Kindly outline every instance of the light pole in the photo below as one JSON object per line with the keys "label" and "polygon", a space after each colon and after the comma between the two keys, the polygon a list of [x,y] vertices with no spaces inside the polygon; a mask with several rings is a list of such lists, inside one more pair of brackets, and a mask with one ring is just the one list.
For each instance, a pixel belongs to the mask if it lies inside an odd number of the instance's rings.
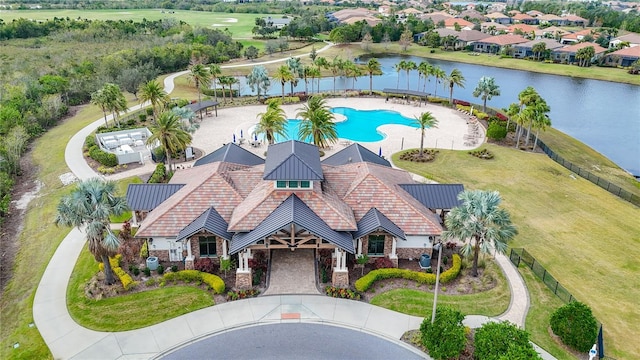
{"label": "light pole", "polygon": [[436,244],[435,244],[433,248],[438,251],[438,259],[436,275],[436,280],[434,296],[432,313],[431,324],[433,324],[435,320],[436,309],[439,284],[440,270],[441,263],[442,247],[442,243],[441,241]]}

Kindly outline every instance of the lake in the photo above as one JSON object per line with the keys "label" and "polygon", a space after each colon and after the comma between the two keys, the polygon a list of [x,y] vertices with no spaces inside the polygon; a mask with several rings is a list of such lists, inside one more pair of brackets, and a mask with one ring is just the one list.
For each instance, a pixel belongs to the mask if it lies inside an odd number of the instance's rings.
{"label": "lake", "polygon": [[[568,77],[477,65],[429,59],[430,63],[441,67],[448,74],[454,68],[458,68],[466,79],[464,88],[455,87],[454,98],[481,104],[482,100],[471,95],[481,76],[493,76],[500,87],[501,95],[494,97],[486,103],[488,107],[505,108],[511,103],[518,102],[518,94],[528,86],[533,86],[547,102],[551,109],[550,116],[553,127],[585,143],[634,175],[640,175],[640,86],[603,81]],[[407,88],[406,71],[396,72],[393,67],[401,60],[411,60],[417,64],[425,59],[418,57],[403,57],[402,56],[377,57],[381,64],[383,75],[373,77],[373,89],[395,88],[399,85],[402,90]],[[336,89],[369,89],[369,76],[363,76],[356,80],[338,77],[336,81]],[[435,79],[431,78],[426,87],[426,92],[448,98],[448,85],[441,83],[436,88]],[[320,80],[320,90],[333,90],[333,77]],[[417,90],[418,76],[416,70],[409,75],[409,89]],[[279,83],[273,82],[268,94],[281,94],[281,88]],[[241,89],[243,94],[253,93],[241,78]],[[304,81],[300,81],[293,91],[305,91]],[[285,87],[286,94],[291,90],[288,83]],[[359,62],[367,62],[363,57]],[[421,83],[420,91],[424,90]]]}

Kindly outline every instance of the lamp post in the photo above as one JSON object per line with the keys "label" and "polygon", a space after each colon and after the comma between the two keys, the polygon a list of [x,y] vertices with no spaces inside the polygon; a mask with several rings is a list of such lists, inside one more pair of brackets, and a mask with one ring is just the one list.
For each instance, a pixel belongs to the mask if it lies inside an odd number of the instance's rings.
{"label": "lamp post", "polygon": [[436,309],[439,284],[440,270],[441,265],[442,243],[441,241],[436,244],[435,244],[433,248],[438,251],[438,259],[436,276],[436,280],[434,296],[432,313],[431,324],[433,324],[435,320]]}

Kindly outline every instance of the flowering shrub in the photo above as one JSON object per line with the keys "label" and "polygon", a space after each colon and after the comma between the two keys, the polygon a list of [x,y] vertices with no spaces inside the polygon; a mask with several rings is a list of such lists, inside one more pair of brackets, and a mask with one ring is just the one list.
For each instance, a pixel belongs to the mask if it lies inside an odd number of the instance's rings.
{"label": "flowering shrub", "polygon": [[[368,290],[376,281],[391,278],[403,278],[409,280],[413,280],[421,284],[435,284],[436,278],[436,274],[431,274],[403,269],[391,268],[384,268],[382,269],[374,270],[359,279],[355,283],[355,287],[357,291],[363,292]],[[461,258],[458,254],[453,254],[453,260],[452,267],[440,274],[440,283],[446,283],[456,278],[460,272],[462,263]]]}
{"label": "flowering shrub", "polygon": [[[122,258],[122,254],[117,254],[115,257],[109,258],[109,261],[113,272],[119,279],[123,286],[124,290],[129,290],[136,286],[139,282],[134,281],[130,275],[123,270],[120,266]],[[104,272],[104,264],[99,262],[99,270]]]}
{"label": "flowering shrub", "polygon": [[378,257],[374,262],[374,267],[375,269],[388,268],[392,268],[395,266],[394,265],[389,258],[385,257]]}
{"label": "flowering shrub", "polygon": [[204,257],[197,259],[194,263],[194,269],[202,272],[209,273],[213,273],[214,271],[214,264],[211,258]]}
{"label": "flowering shrub", "polygon": [[168,272],[163,275],[163,283],[170,282],[175,283],[180,280],[189,283],[195,282],[197,284],[204,283],[217,294],[223,293],[225,289],[225,284],[223,280],[219,277],[215,275],[194,270],[183,270],[176,272]]}
{"label": "flowering shrub", "polygon": [[332,286],[327,286],[325,289],[325,293],[329,296],[336,298],[342,298],[347,299],[358,300],[362,297],[359,293],[352,290],[343,288],[339,288]]}
{"label": "flowering shrub", "polygon": [[223,280],[219,277],[215,275],[206,273],[201,273],[201,277],[203,282],[208,285],[208,287],[212,289],[216,294],[220,294],[224,292],[225,288],[225,284]]}
{"label": "flowering shrub", "polygon": [[259,294],[259,291],[254,289],[247,289],[249,290],[231,291],[227,292],[227,301],[235,301],[235,300],[248,298],[255,297]]}

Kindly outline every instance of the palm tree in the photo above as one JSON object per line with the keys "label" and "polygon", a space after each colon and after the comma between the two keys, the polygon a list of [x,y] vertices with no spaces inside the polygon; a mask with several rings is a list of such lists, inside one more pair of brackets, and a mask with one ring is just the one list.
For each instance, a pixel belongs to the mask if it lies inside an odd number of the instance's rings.
{"label": "palm tree", "polygon": [[[528,146],[530,138],[531,132],[531,127],[536,126],[546,127],[547,122],[550,124],[547,114],[550,110],[550,108],[547,104],[545,100],[539,97],[533,104],[527,106],[523,111],[523,115],[527,120],[528,126],[526,139],[525,146]],[[537,136],[536,138],[536,144],[537,142]]]}
{"label": "palm tree", "polygon": [[524,127],[530,120],[528,116],[526,116],[530,114],[525,114],[524,110],[526,107],[534,105],[538,100],[539,102],[540,97],[536,90],[533,87],[529,86],[522,91],[518,94],[519,104],[519,110],[518,114],[516,118],[517,123],[516,136],[517,139],[515,147],[519,148],[520,139],[524,131]]}
{"label": "palm tree", "polygon": [[264,134],[269,144],[275,144],[275,134],[285,137],[287,136],[286,130],[287,118],[284,110],[280,106],[280,102],[276,100],[272,100],[268,103],[266,112],[258,114],[259,122],[256,126],[255,131],[256,134]]}
{"label": "palm tree", "polygon": [[281,65],[277,70],[275,76],[274,74],[274,79],[278,79],[281,83],[282,89],[282,99],[284,103],[285,91],[285,84],[293,79],[293,75],[290,71],[289,67],[285,65]]}
{"label": "palm tree", "polygon": [[[426,61],[421,61],[417,68],[419,75],[419,79],[421,76],[425,78],[425,80],[423,88],[423,92],[427,91],[426,90],[426,85],[429,77],[432,71],[431,68],[433,67]],[[418,91],[419,89],[419,80],[418,82]]]}
{"label": "palm tree", "polygon": [[267,70],[263,65],[254,66],[251,72],[247,77],[247,83],[250,87],[252,91],[257,91],[258,102],[260,100],[260,96],[262,92],[266,93],[270,86],[270,81]]}
{"label": "palm tree", "polygon": [[410,78],[409,73],[413,70],[417,70],[417,66],[415,62],[411,61],[407,61],[404,70],[406,71],[407,75],[407,90],[409,90],[410,80]]}
{"label": "palm tree", "polygon": [[540,130],[545,131],[547,127],[551,126],[551,121],[546,112],[550,110],[548,106],[547,106],[545,101],[544,107],[545,105],[547,111],[542,111],[538,110],[536,111],[538,115],[534,120],[534,126],[536,130],[535,140],[532,150],[533,152],[537,146],[539,135]]}
{"label": "palm tree", "polygon": [[167,111],[161,114],[157,120],[156,123],[151,126],[150,130],[152,134],[147,140],[147,144],[152,145],[158,142],[165,152],[167,158],[167,162],[169,170],[172,171],[171,155],[185,149],[192,139],[191,135],[183,129],[181,118],[174,113],[175,112]]}
{"label": "palm tree", "polygon": [[381,69],[381,65],[379,61],[375,58],[370,58],[366,65],[366,68],[370,78],[370,95],[372,95],[372,78],[374,73],[378,73]]}
{"label": "palm tree", "polygon": [[395,71],[396,69],[397,75],[397,89],[399,89],[399,75],[400,71],[404,70],[406,67],[407,62],[404,60],[402,60],[394,66]]}
{"label": "palm tree", "polygon": [[[201,87],[210,87],[210,73],[208,69],[204,65],[200,63],[196,63],[191,66],[189,76],[189,80],[193,82],[198,92],[198,103],[201,103]],[[202,121],[202,112],[200,109],[200,118]]]}
{"label": "palm tree", "polygon": [[421,139],[420,146],[419,157],[423,157],[424,143],[425,132],[427,128],[437,128],[438,121],[431,112],[424,112],[418,117],[416,116],[414,122],[420,127],[421,133]]}
{"label": "palm tree", "polygon": [[159,105],[163,105],[169,102],[169,97],[167,94],[158,82],[154,80],[151,80],[141,86],[140,91],[140,99],[142,103],[149,101],[152,106],[155,120],[158,116],[158,109]]}
{"label": "palm tree", "polygon": [[536,59],[539,61],[541,56],[546,50],[546,45],[544,42],[540,42],[533,45],[532,50],[536,55]]}
{"label": "palm tree", "polygon": [[297,86],[299,79],[303,77],[303,67],[301,63],[299,58],[292,57],[287,59],[286,63],[293,77],[290,81],[291,92],[291,96],[293,96],[294,90],[294,86]]}
{"label": "palm tree", "polygon": [[486,113],[486,106],[487,100],[490,100],[494,96],[499,96],[500,94],[499,86],[495,83],[495,79],[492,77],[483,76],[481,77],[477,86],[473,92],[473,97],[481,97],[483,100],[483,112]]}
{"label": "palm tree", "polygon": [[108,90],[110,100],[108,104],[108,108],[112,113],[118,127],[120,127],[119,118],[120,117],[119,112],[127,112],[128,106],[126,98],[120,88],[117,84],[106,84],[105,86],[109,85]]}
{"label": "palm tree", "polygon": [[209,67],[209,72],[213,81],[213,86],[215,99],[216,103],[218,101],[217,94],[217,86],[216,81],[220,76],[222,72],[222,70],[220,66],[216,64],[210,64]]}
{"label": "palm tree", "polygon": [[335,57],[334,57],[331,63],[328,63],[328,68],[331,72],[333,77],[333,93],[337,92],[336,91],[336,77],[342,68],[343,66],[343,60],[337,56]]}
{"label": "palm tree", "polygon": [[460,70],[456,68],[457,69],[453,69],[447,78],[449,82],[450,94],[449,103],[453,105],[453,94],[454,86],[458,86],[462,88],[464,88],[465,79]]}
{"label": "palm tree", "polygon": [[442,232],[442,238],[446,240],[453,240],[457,239],[464,242],[461,252],[464,256],[470,256],[473,252],[472,276],[477,277],[479,252],[490,253],[492,249],[499,253],[504,253],[507,247],[507,243],[518,233],[516,227],[512,224],[509,213],[504,209],[498,207],[501,201],[500,194],[496,191],[466,190],[458,195],[458,199],[462,201],[461,205],[452,209],[447,215],[445,219],[446,230]]}
{"label": "palm tree", "polygon": [[320,68],[316,66],[312,66],[310,70],[309,75],[311,77],[312,81],[311,91],[313,94],[313,84],[315,79],[318,79],[318,93],[319,91],[319,80],[321,77],[321,72]]}
{"label": "palm tree", "polygon": [[312,78],[312,66],[306,65],[305,65],[302,70],[302,75],[304,80],[305,86],[305,94],[308,94],[308,79],[311,78]]}
{"label": "palm tree", "polygon": [[354,63],[349,60],[347,60],[343,62],[342,66],[344,73],[345,77],[349,78],[353,78],[353,84],[352,88],[355,88],[355,82],[357,79],[357,77],[361,75],[361,71],[360,70]]}
{"label": "palm tree", "polygon": [[119,238],[110,230],[110,215],[120,216],[127,210],[125,198],[116,196],[117,189],[115,182],[105,181],[98,178],[93,178],[78,183],[74,191],[62,198],[57,207],[57,213],[54,221],[56,225],[84,228],[86,232],[89,250],[96,260],[104,264],[105,281],[108,285],[112,285],[115,281],[109,261],[109,256],[114,256],[120,243]]}
{"label": "palm tree", "polygon": [[330,143],[335,143],[338,139],[336,127],[334,120],[334,115],[330,111],[323,98],[318,96],[312,96],[302,108],[298,109],[296,117],[301,119],[298,136],[300,140],[303,141],[311,136],[313,144],[320,148],[324,148],[330,145]]}
{"label": "palm tree", "polygon": [[103,88],[97,90],[91,94],[91,103],[101,108],[102,112],[103,111],[105,123],[105,127],[108,127],[107,116],[108,102],[109,104],[108,94],[104,90]]}
{"label": "palm tree", "polygon": [[438,66],[434,66],[432,67],[431,68],[431,73],[435,78],[435,84],[434,97],[438,96],[437,95],[437,91],[438,85],[440,83],[440,79],[442,79],[446,78],[446,73],[443,69]]}

